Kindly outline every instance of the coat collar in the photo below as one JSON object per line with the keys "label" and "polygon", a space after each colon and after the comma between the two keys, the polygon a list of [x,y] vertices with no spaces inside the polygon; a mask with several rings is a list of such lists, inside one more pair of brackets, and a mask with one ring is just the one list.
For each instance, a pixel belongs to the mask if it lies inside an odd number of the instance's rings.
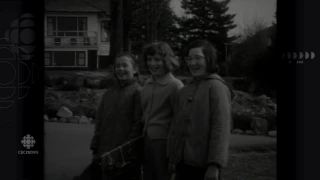
{"label": "coat collar", "polygon": [[123,81],[121,81],[116,79],[116,82],[117,86],[121,88],[129,86],[137,83],[137,82],[136,78],[132,78],[134,79]]}
{"label": "coat collar", "polygon": [[226,82],[217,74],[215,73],[213,74],[212,74],[202,77],[198,78],[194,78],[194,77],[191,79],[190,84],[197,83],[204,80],[208,80],[215,79],[219,80],[224,83]]}
{"label": "coat collar", "polygon": [[171,74],[170,72],[166,74],[162,79],[158,79],[156,80],[153,76],[149,78],[146,80],[146,84],[148,84],[157,83],[157,84],[165,86],[166,85],[174,78],[172,74],[172,72]]}

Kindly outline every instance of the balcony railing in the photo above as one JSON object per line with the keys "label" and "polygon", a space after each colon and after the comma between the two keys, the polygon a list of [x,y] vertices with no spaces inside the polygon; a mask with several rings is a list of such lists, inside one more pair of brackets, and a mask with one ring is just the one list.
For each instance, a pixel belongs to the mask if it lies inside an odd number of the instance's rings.
{"label": "balcony railing", "polygon": [[53,31],[51,32],[45,32],[45,47],[93,47],[97,47],[97,32],[89,31]]}

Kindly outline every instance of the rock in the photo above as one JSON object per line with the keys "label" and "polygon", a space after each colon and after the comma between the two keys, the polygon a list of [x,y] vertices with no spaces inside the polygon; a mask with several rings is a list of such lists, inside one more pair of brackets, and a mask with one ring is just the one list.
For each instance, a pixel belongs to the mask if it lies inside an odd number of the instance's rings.
{"label": "rock", "polygon": [[270,137],[277,137],[277,131],[269,131],[268,134]]}
{"label": "rock", "polygon": [[58,119],[56,118],[52,118],[51,117],[50,122],[58,122]]}
{"label": "rock", "polygon": [[87,117],[85,116],[81,116],[79,123],[82,124],[91,124],[91,123]]}
{"label": "rock", "polygon": [[244,132],[246,133],[244,134],[250,135],[254,135],[255,134],[252,130],[248,130]]}
{"label": "rock", "polygon": [[276,104],[271,102],[272,103],[267,104],[269,105],[267,106],[273,110],[276,110],[277,109],[277,105]]}
{"label": "rock", "polygon": [[95,123],[93,119],[91,118],[89,118],[90,123],[93,124]]}
{"label": "rock", "polygon": [[234,134],[242,134],[244,132],[242,130],[238,129],[233,129],[232,132]]}
{"label": "rock", "polygon": [[69,118],[73,116],[73,114],[69,109],[65,107],[62,107],[58,110],[57,115],[59,117]]}
{"label": "rock", "polygon": [[60,118],[59,122],[63,123],[67,123],[68,121],[68,119],[63,117],[61,118]]}
{"label": "rock", "polygon": [[45,122],[49,122],[49,118],[47,114],[44,115],[44,120]]}
{"label": "rock", "polygon": [[262,95],[258,97],[259,100],[263,100],[266,101],[270,100],[270,97],[267,97],[266,95]]}
{"label": "rock", "polygon": [[256,117],[255,116],[252,120],[251,125],[251,130],[252,130],[257,134],[266,134],[268,131],[268,121],[262,118]]}
{"label": "rock", "polygon": [[80,117],[78,116],[74,116],[68,119],[69,124],[70,123],[79,123],[80,119]]}

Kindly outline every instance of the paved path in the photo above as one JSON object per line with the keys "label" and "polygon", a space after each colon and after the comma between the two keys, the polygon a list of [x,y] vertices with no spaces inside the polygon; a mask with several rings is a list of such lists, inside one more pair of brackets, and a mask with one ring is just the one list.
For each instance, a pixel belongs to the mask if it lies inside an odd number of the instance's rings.
{"label": "paved path", "polygon": [[[91,160],[91,151],[89,150],[89,146],[93,133],[94,129],[93,125],[74,124],[60,123],[45,123],[45,180],[71,180],[72,177],[82,172],[86,165],[88,165]],[[261,147],[266,146],[276,146],[276,138],[265,137],[261,136],[232,135],[231,135],[231,141],[230,147],[233,148]]]}

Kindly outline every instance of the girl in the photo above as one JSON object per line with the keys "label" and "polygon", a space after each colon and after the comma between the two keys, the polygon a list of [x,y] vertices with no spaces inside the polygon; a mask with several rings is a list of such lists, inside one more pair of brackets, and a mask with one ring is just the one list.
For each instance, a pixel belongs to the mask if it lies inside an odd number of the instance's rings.
{"label": "girl", "polygon": [[195,179],[218,180],[220,175],[220,171],[222,167],[226,166],[228,154],[229,137],[231,116],[231,99],[229,90],[222,78],[217,74],[218,70],[216,50],[208,41],[198,40],[191,43],[188,48],[188,56],[184,59],[193,77],[192,81],[187,85],[181,89],[177,97],[176,106],[174,115],[175,117],[169,133],[168,142],[169,170],[176,169],[176,176],[178,180],[185,179]]}
{"label": "girl", "polygon": [[[140,135],[132,132],[137,132],[134,128],[135,123],[141,121],[140,111],[139,94],[141,87],[138,83],[139,77],[139,72],[138,63],[134,55],[127,53],[122,53],[115,57],[114,70],[114,75],[116,79],[116,85],[105,92],[97,111],[96,122],[94,134],[91,144],[91,150],[93,151],[94,159],[98,159],[103,154],[123,144],[128,140]],[[133,179],[140,175],[140,169],[137,165],[136,172],[123,173],[123,176],[116,178],[123,179]],[[122,162],[119,153],[117,156],[113,156],[113,161]]]}
{"label": "girl", "polygon": [[179,89],[183,87],[183,83],[174,77],[171,72],[176,69],[179,65],[169,45],[163,42],[157,42],[151,44],[144,48],[143,58],[151,74],[150,78],[146,80],[141,92],[141,105],[143,113],[142,120],[143,124],[144,150],[144,180],[169,180],[168,168],[167,153],[166,148],[170,122],[172,121],[173,115],[174,98]]}

